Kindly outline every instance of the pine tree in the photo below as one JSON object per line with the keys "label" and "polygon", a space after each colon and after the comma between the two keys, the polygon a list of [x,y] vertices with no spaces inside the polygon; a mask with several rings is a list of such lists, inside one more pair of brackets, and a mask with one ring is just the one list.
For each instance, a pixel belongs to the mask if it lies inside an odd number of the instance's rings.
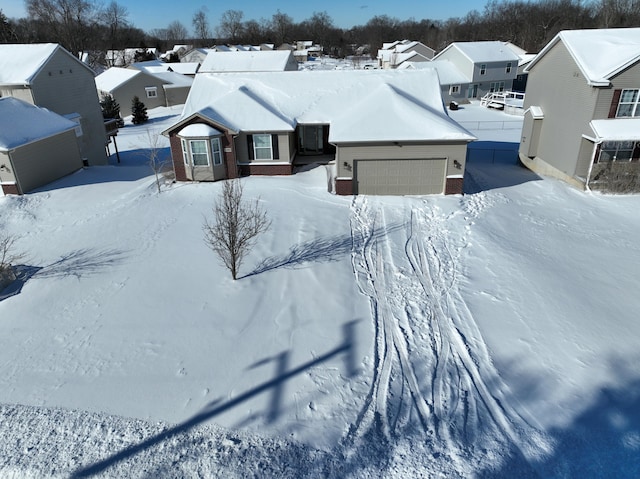
{"label": "pine tree", "polygon": [[103,119],[116,119],[120,118],[120,106],[110,94],[105,95],[100,103],[102,109]]}
{"label": "pine tree", "polygon": [[147,109],[143,102],[135,95],[132,101],[132,123],[135,125],[142,124],[148,121]]}

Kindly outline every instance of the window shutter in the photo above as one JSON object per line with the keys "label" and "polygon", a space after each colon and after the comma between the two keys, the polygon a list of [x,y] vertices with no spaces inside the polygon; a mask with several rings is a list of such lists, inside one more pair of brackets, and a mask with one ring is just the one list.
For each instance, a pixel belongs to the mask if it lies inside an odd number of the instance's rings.
{"label": "window shutter", "polygon": [[279,159],[279,150],[278,135],[276,134],[272,134],[272,156],[274,160]]}
{"label": "window shutter", "polygon": [[248,151],[248,155],[250,160],[253,160],[254,158],[253,138],[252,135],[248,135],[247,137]]}
{"label": "window shutter", "polygon": [[620,99],[622,90],[617,88],[614,92],[612,101],[609,112],[608,118],[615,118],[619,101]]}

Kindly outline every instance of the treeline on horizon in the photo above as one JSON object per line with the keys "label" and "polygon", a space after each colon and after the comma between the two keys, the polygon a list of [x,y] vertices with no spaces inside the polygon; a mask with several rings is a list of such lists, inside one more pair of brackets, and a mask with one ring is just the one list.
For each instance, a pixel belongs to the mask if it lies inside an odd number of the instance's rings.
{"label": "treeline on horizon", "polygon": [[440,20],[410,18],[403,20],[385,15],[374,16],[366,24],[346,29],[336,27],[330,14],[325,11],[313,13],[309,18],[297,23],[288,15],[278,10],[268,19],[245,19],[244,11],[228,10],[223,13],[213,28],[204,6],[192,15],[192,34],[180,21],[173,21],[165,27],[146,32],[136,27],[126,7],[114,1],[104,6],[90,0],[25,0],[28,18],[8,19],[0,9],[0,43],[30,43],[51,42],[60,44],[73,53],[129,48],[155,47],[162,51],[170,49],[176,44],[190,44],[201,47],[225,44],[243,44],[258,45],[264,43],[279,45],[302,40],[310,40],[324,47],[325,53],[337,57],[353,55],[358,47],[366,46],[365,52],[375,56],[382,43],[405,39],[420,41],[439,52],[453,41],[471,41],[494,40],[509,41],[529,52],[537,52],[559,31],[568,29],[611,28],[640,26],[640,8],[637,0],[598,0],[588,3],[577,0],[544,0],[536,1],[510,0],[489,0],[482,12],[472,10],[464,16]]}

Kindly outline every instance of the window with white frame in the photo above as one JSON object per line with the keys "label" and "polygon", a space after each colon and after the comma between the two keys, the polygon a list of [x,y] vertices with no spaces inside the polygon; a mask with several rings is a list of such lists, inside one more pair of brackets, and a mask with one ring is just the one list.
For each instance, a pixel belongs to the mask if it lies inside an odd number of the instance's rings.
{"label": "window with white frame", "polygon": [[209,166],[209,157],[207,149],[207,142],[204,140],[189,140],[189,144],[191,153],[191,158],[193,166]]}
{"label": "window with white frame", "polygon": [[640,109],[639,105],[640,99],[640,89],[624,89],[621,94],[616,114],[616,117],[635,117],[640,116]]}
{"label": "window with white frame", "polygon": [[253,140],[254,158],[257,160],[269,160],[273,159],[272,152],[272,136],[269,134],[253,134]]}
{"label": "window with white frame", "polygon": [[481,64],[480,67],[480,75],[485,75],[486,73],[486,64]]}
{"label": "window with white frame", "polygon": [[633,152],[635,145],[635,141],[604,141],[602,144],[598,160],[598,162],[621,161],[632,161]]}
{"label": "window with white frame", "polygon": [[510,73],[512,69],[512,62],[507,62],[506,69],[506,73]]}
{"label": "window with white frame", "polygon": [[503,92],[504,90],[505,83],[506,82],[503,81],[499,82],[491,82],[490,85],[490,92]]}
{"label": "window with white frame", "polygon": [[157,87],[146,87],[145,90],[147,98],[155,98],[158,96],[157,91]]}
{"label": "window with white frame", "polygon": [[449,94],[458,94],[460,91],[460,85],[451,85],[450,87]]}
{"label": "window with white frame", "polygon": [[210,144],[211,142],[211,155],[213,159],[213,164],[216,165],[221,165],[222,163],[222,154],[221,150],[220,139],[218,138],[212,138]]}
{"label": "window with white frame", "polygon": [[189,155],[188,145],[185,139],[181,139],[182,149],[183,154],[183,158],[185,165],[188,165],[189,163],[189,159],[188,161]]}

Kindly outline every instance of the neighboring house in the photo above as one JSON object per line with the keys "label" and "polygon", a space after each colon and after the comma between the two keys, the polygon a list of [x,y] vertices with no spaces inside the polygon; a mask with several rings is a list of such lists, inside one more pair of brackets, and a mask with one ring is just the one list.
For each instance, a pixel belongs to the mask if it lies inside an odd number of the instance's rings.
{"label": "neighboring house", "polygon": [[227,72],[271,72],[294,71],[298,70],[298,65],[291,51],[281,50],[274,50],[270,51],[248,51],[210,52],[200,67],[198,73]]}
{"label": "neighboring house", "polygon": [[4,194],[23,194],[82,168],[83,164],[76,136],[78,124],[44,108],[40,108],[17,98],[5,97],[0,99],[0,184]]}
{"label": "neighboring house", "polygon": [[151,60],[149,61],[132,63],[128,68],[131,68],[143,71],[151,74],[173,72],[193,78],[201,65],[199,63],[173,62],[169,63],[158,60]]}
{"label": "neighboring house", "polygon": [[406,62],[398,67],[399,70],[406,69],[420,70],[421,69],[433,69],[437,71],[441,89],[441,93],[444,103],[448,104],[453,101],[463,103],[468,100],[466,98],[468,80],[452,62],[445,60],[435,60],[426,62]]}
{"label": "neighboring house", "polygon": [[126,67],[135,62],[137,54],[141,54],[158,59],[158,52],[156,48],[126,48],[128,49],[116,50],[107,50],[105,57],[107,67]]}
{"label": "neighboring house", "polygon": [[512,90],[518,92],[525,92],[527,79],[528,75],[525,71],[527,66],[536,55],[536,54],[527,53],[525,50],[510,42],[503,42],[505,46],[511,49],[519,58],[517,74],[516,78],[513,81]]}
{"label": "neighboring house", "polygon": [[194,48],[184,53],[181,57],[181,62],[190,63],[196,63],[201,64],[204,60],[209,52],[214,51],[214,49],[206,48]]}
{"label": "neighboring house", "polygon": [[191,180],[212,181],[250,174],[276,175],[291,174],[297,161],[316,157],[335,160],[335,191],[339,194],[427,194],[462,193],[467,143],[476,139],[448,116],[443,106],[436,72],[432,70],[410,71],[334,71],[312,72],[270,72],[234,74],[197,74],[181,119],[162,133],[169,137],[176,179],[180,181]]}
{"label": "neighboring house", "polygon": [[577,187],[615,191],[640,191],[640,28],[561,31],[556,35],[530,63],[527,69],[529,75],[525,105],[525,114],[520,150],[520,161],[535,172],[560,178]]}
{"label": "neighboring house", "polygon": [[82,157],[89,165],[103,165],[108,163],[105,147],[107,141],[104,123],[94,80],[94,72],[77,58],[59,45],[50,44],[8,44],[0,45],[0,96],[5,97],[9,96],[21,99],[37,106],[46,108],[60,115],[71,118],[79,124],[78,141]]}
{"label": "neighboring house", "polygon": [[186,101],[193,79],[177,73],[168,71],[151,73],[133,68],[125,68],[112,67],[95,78],[95,84],[101,96],[111,95],[119,105],[122,116],[132,115],[132,101],[135,95],[150,109],[161,106],[170,106],[182,104]]}
{"label": "neighboring house", "polygon": [[478,42],[453,42],[433,58],[436,60],[448,60],[468,79],[467,84],[460,85],[466,98],[480,98],[487,93],[511,90],[517,74],[518,65],[520,58],[514,51],[503,42],[497,41],[482,41]]}
{"label": "neighboring house", "polygon": [[434,50],[420,42],[416,41],[403,40],[390,43],[383,43],[383,48],[378,50],[377,58],[379,67],[386,69],[392,69],[397,68],[405,62],[425,62],[431,60],[435,54]]}

